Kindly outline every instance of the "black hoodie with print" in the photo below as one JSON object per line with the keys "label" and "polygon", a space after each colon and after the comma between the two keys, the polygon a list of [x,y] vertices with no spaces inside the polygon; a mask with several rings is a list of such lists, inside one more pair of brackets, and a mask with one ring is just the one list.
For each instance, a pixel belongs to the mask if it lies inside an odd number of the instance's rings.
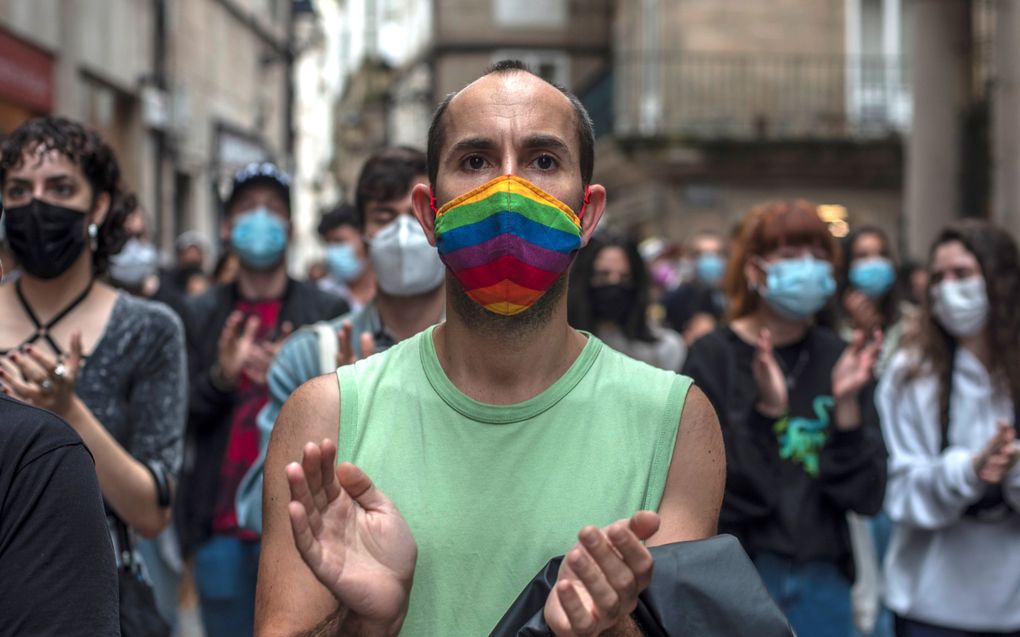
{"label": "black hoodie with print", "polygon": [[776,421],[757,412],[758,392],[751,370],[755,347],[743,341],[730,327],[722,327],[692,344],[683,372],[693,378],[717,410],[726,446],[727,480],[719,531],[736,535],[752,557],[761,552],[771,552],[798,562],[818,560],[838,563],[848,577],[852,576],[852,558],[846,519],[847,510],[871,516],[882,508],[886,478],[886,454],[873,401],[873,383],[860,393],[863,425],[851,431],[839,431],[833,421],[831,373],[846,344],[828,330],[812,326],[800,342],[775,348],[775,356],[789,379],[789,415]]}

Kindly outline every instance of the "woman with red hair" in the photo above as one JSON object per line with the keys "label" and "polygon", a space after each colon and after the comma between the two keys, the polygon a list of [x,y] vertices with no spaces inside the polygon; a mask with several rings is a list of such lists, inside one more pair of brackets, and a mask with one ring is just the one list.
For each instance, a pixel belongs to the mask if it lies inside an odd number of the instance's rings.
{"label": "woman with red hair", "polygon": [[839,249],[813,204],[803,201],[778,201],[756,207],[745,217],[731,253],[725,284],[731,322],[693,343],[684,369],[706,393],[718,412],[727,450],[727,483],[719,530],[739,537],[774,597],[799,635],[847,637],[853,629],[850,594],[853,564],[846,513],[852,511],[871,516],[881,510],[886,476],[885,451],[870,396],[873,367],[881,346],[881,334],[856,333],[850,345],[814,323],[814,316],[827,305],[836,288],[832,270],[840,260]]}

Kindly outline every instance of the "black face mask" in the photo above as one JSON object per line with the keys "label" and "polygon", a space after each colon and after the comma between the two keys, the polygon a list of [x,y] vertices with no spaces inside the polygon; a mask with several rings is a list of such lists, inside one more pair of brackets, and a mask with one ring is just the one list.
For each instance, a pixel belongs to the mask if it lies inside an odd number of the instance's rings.
{"label": "black face mask", "polygon": [[631,287],[618,284],[607,284],[609,285],[592,286],[589,291],[593,314],[596,319],[622,323],[630,311],[635,300],[635,290]]}
{"label": "black face mask", "polygon": [[30,203],[14,208],[7,208],[5,212],[5,222],[7,238],[11,250],[23,270],[32,276],[42,279],[53,279],[67,271],[80,255],[85,245],[84,225],[86,218],[86,212],[50,204],[34,198]]}

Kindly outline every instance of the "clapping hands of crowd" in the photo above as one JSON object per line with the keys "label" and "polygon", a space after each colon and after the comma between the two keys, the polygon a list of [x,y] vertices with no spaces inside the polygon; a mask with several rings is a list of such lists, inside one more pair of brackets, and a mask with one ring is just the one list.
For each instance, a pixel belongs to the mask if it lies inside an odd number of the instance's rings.
{"label": "clapping hands of crowd", "polygon": [[246,319],[241,311],[234,311],[229,316],[221,333],[218,345],[218,358],[219,372],[222,382],[230,387],[235,387],[243,374],[258,385],[265,385],[268,369],[283,343],[293,330],[293,325],[289,322],[284,322],[277,337],[269,340],[258,340],[257,335],[261,322],[257,316],[250,316]]}
{"label": "clapping hands of crowd", "polygon": [[[854,428],[860,424],[859,408],[857,404],[858,394],[873,378],[874,368],[882,349],[883,337],[882,332],[876,329],[868,339],[864,330],[856,330],[851,341],[833,367],[831,384],[836,411],[836,426],[847,429]],[[761,414],[773,418],[780,418],[789,408],[787,380],[775,356],[770,332],[765,328],[759,332],[755,347],[755,354],[752,364],[752,374],[758,387],[759,397],[756,407]]]}
{"label": "clapping hands of crowd", "polygon": [[582,529],[578,535],[579,541],[566,555],[560,567],[556,583],[545,602],[544,617],[552,632],[559,637],[574,637],[602,635],[614,627],[622,627],[636,607],[638,596],[651,582],[653,558],[643,543],[659,529],[660,521],[658,514],[647,511],[640,511],[629,519],[622,519],[601,530],[591,526]]}
{"label": "clapping hands of crowd", "polygon": [[[384,635],[397,633],[407,609],[417,557],[417,545],[406,522],[392,501],[384,495],[361,469],[349,463],[336,464],[336,444],[326,439],[319,444],[306,443],[301,462],[290,463],[286,469],[290,491],[289,516],[297,550],[311,571],[349,613],[346,621]],[[643,543],[659,529],[659,514],[642,510],[629,519],[622,519],[602,529],[589,526],[578,532],[579,541],[566,555],[544,609],[546,621],[557,637],[600,635],[625,621],[637,605],[638,596],[651,582],[653,558]]]}
{"label": "clapping hands of crowd", "polygon": [[759,399],[756,407],[761,414],[773,418],[778,418],[785,414],[788,408],[788,393],[787,380],[774,355],[771,333],[768,329],[760,329],[755,345],[755,354],[752,363],[752,374],[759,391]]}
{"label": "clapping hands of crowd", "polygon": [[1003,420],[999,420],[996,425],[996,431],[986,444],[982,451],[973,458],[973,468],[976,475],[984,482],[990,484],[997,484],[1001,483],[1020,457],[1020,448],[1017,443],[1015,429]]}
{"label": "clapping hands of crowd", "polygon": [[67,357],[55,356],[35,345],[28,345],[17,351],[13,351],[0,360],[0,389],[4,394],[58,414],[66,419],[78,399],[74,392],[76,383],[82,366],[83,350],[81,334],[77,332],[71,336],[70,353]]}
{"label": "clapping hands of crowd", "polygon": [[832,373],[832,384],[833,398],[837,404],[843,401],[851,400],[856,401],[859,393],[873,378],[874,368],[882,351],[883,333],[876,328],[869,339],[865,330],[855,330],[851,341],[835,364]]}
{"label": "clapping hands of crowd", "polygon": [[408,525],[394,504],[378,489],[361,469],[349,463],[335,464],[337,450],[333,442],[324,439],[321,444],[309,443],[304,446],[302,461],[289,464],[286,469],[291,499],[288,509],[296,546],[302,558],[316,577],[354,618],[346,619],[380,634],[394,634],[398,632],[407,608],[417,556],[417,547]]}
{"label": "clapping hands of crowd", "polygon": [[375,353],[375,340],[372,334],[368,332],[363,332],[360,336],[360,344],[361,356],[359,357],[354,350],[353,345],[353,327],[351,321],[344,321],[338,333],[339,347],[336,356],[336,365],[339,367],[352,364],[363,358],[366,358]]}

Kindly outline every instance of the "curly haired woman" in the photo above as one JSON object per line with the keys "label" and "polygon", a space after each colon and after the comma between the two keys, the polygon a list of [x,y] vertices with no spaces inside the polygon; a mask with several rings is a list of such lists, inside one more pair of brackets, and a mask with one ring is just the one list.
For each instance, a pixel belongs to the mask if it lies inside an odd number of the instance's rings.
{"label": "curly haired woman", "polygon": [[890,457],[886,509],[895,524],[886,564],[886,603],[897,615],[897,636],[906,637],[989,635],[1020,635],[1020,472],[1015,430],[1020,402],[1020,261],[1016,244],[1006,232],[986,222],[971,220],[946,228],[935,240],[928,263],[930,279],[918,340],[895,356],[878,389],[877,400]]}

